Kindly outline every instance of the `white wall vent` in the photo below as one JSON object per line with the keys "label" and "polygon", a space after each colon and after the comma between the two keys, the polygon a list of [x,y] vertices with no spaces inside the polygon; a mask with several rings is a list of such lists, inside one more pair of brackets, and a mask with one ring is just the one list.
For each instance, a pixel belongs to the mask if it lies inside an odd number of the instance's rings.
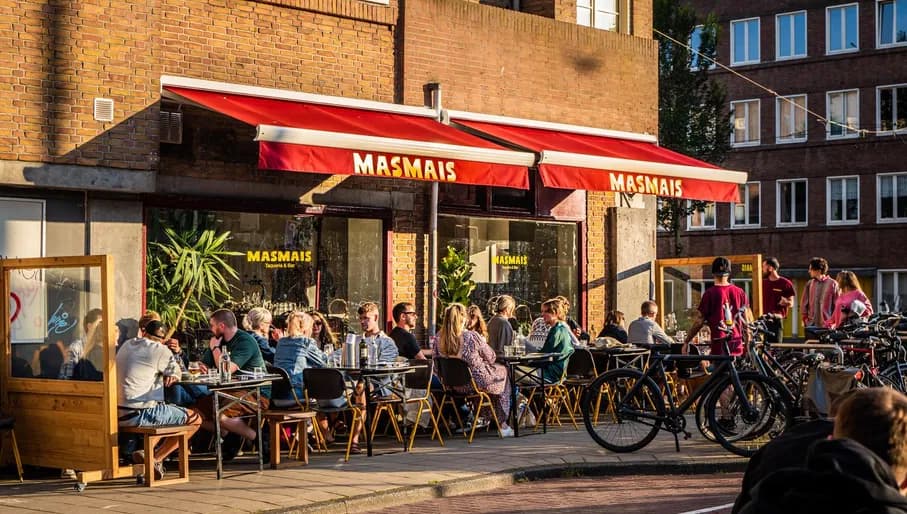
{"label": "white wall vent", "polygon": [[178,112],[161,109],[160,114],[160,143],[175,144],[181,144],[183,131],[182,120],[182,113]]}
{"label": "white wall vent", "polygon": [[94,119],[101,122],[112,122],[114,119],[114,102],[112,99],[102,98],[95,98],[93,107]]}

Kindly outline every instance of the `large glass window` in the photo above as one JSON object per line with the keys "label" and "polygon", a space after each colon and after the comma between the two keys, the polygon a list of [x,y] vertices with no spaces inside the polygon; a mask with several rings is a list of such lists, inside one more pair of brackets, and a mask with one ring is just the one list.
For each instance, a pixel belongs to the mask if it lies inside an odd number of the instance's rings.
{"label": "large glass window", "polygon": [[732,220],[732,227],[742,228],[759,226],[761,214],[760,199],[761,184],[757,181],[739,185],[741,202],[732,204],[732,209],[734,214]]}
{"label": "large glass window", "polygon": [[756,99],[754,100],[746,100],[731,102],[733,129],[731,133],[731,143],[735,146],[741,146],[758,145],[760,142],[760,100]]}
{"label": "large glass window", "polygon": [[806,113],[807,101],[807,95],[792,95],[777,98],[776,103],[777,122],[776,137],[776,143],[782,143],[799,142],[806,141],[807,137],[807,117]]}
{"label": "large glass window", "polygon": [[888,86],[877,88],[878,100],[877,108],[878,130],[883,131],[892,131],[901,130],[907,128],[907,84],[902,85]]}
{"label": "large glass window", "polygon": [[807,180],[786,180],[777,182],[777,225],[782,226],[798,226],[807,224]]}
{"label": "large glass window", "polygon": [[758,63],[760,59],[760,36],[759,31],[760,25],[759,18],[750,18],[750,19],[731,21],[731,65],[738,65]]}
{"label": "large glass window", "polygon": [[584,26],[588,26],[599,29],[613,31],[617,31],[619,26],[619,4],[620,0],[577,0],[577,24]]}
{"label": "large glass window", "polygon": [[448,245],[459,251],[466,250],[469,260],[474,263],[473,280],[478,284],[470,299],[485,311],[489,299],[499,294],[509,294],[516,299],[520,322],[528,321],[540,315],[540,303],[560,294],[571,301],[571,316],[575,317],[579,294],[579,255],[577,245],[577,225],[570,223],[554,223],[444,215],[440,217],[438,230],[439,252],[444,254]]}
{"label": "large glass window", "polygon": [[243,212],[164,209],[150,209],[149,216],[148,241],[163,240],[162,227],[166,225],[181,230],[214,229],[217,233],[230,232],[226,250],[240,252],[237,256],[228,257],[227,261],[237,272],[240,278],[232,282],[233,300],[242,307],[266,306],[275,314],[298,308],[314,308],[330,314],[355,314],[356,305],[371,300],[383,306],[383,265],[386,259],[382,220],[375,219],[304,215],[266,214]]}
{"label": "large glass window", "polygon": [[827,110],[829,121],[827,125],[827,138],[832,139],[850,137],[856,137],[859,133],[859,90],[834,91],[827,93]]}
{"label": "large glass window", "polygon": [[898,45],[907,43],[907,0],[884,0],[877,3],[878,12],[877,17],[878,46],[887,46]]}
{"label": "large glass window", "polygon": [[806,11],[801,11],[793,13],[782,14],[776,15],[776,55],[777,59],[789,59],[807,56],[806,43],[807,39],[806,32]]}
{"label": "large glass window", "polygon": [[849,177],[831,177],[827,179],[827,222],[830,224],[845,224],[858,223],[859,219],[859,184],[858,177],[853,176]]}
{"label": "large glass window", "polygon": [[878,211],[877,215],[880,222],[903,222],[907,221],[907,174],[885,174],[877,176],[877,199]]}
{"label": "large glass window", "polygon": [[902,269],[898,270],[880,270],[878,275],[880,286],[877,295],[877,304],[881,307],[884,302],[892,312],[901,312],[907,308],[907,270]]}
{"label": "large glass window", "polygon": [[858,4],[854,3],[845,5],[828,7],[826,11],[826,52],[830,54],[856,51],[859,49]]}

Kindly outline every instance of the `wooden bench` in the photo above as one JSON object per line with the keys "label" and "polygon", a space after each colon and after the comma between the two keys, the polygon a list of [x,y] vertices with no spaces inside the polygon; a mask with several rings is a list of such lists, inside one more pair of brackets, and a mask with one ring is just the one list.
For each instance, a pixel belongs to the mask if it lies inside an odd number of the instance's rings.
{"label": "wooden bench", "polygon": [[[139,434],[144,436],[144,485],[148,487],[154,487],[162,485],[170,485],[180,483],[185,483],[189,481],[189,438],[195,431],[197,427],[190,425],[172,425],[170,426],[144,427],[119,427],[120,432],[127,433]],[[168,437],[179,437],[179,477],[170,479],[154,480],[154,448],[160,440]]]}
{"label": "wooden bench", "polygon": [[[281,441],[280,436],[281,431],[280,428],[283,424],[293,423],[297,423],[297,436],[299,440],[297,450],[297,459],[302,461],[304,464],[308,464],[308,442],[306,436],[306,423],[314,423],[316,413],[308,411],[275,411],[271,410],[262,412],[263,419],[267,421],[269,426],[270,444],[270,468],[277,469],[280,463],[280,445]],[[301,460],[299,457],[300,450],[302,454]]]}

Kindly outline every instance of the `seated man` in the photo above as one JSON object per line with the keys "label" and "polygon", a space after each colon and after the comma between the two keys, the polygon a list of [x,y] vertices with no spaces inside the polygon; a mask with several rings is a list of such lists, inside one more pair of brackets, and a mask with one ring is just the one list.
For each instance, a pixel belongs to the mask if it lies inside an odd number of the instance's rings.
{"label": "seated man", "polygon": [[[148,427],[174,425],[191,425],[197,430],[202,421],[197,411],[164,403],[164,387],[176,383],[180,377],[180,369],[168,348],[163,344],[166,328],[158,321],[152,321],[147,325],[144,337],[138,337],[124,342],[116,356],[118,395],[118,423],[124,427]],[[164,473],[163,460],[178,447],[179,441],[177,437],[165,438],[153,456],[147,456],[141,451],[133,452],[133,462],[139,464],[147,458],[154,458],[155,479],[162,479]]]}
{"label": "seated man", "polygon": [[656,302],[649,300],[642,303],[641,308],[641,317],[631,322],[628,328],[628,342],[632,344],[641,345],[664,344],[672,344],[673,340],[662,329],[655,320],[658,312],[658,306]]}
{"label": "seated man", "polygon": [[769,474],[751,490],[751,499],[738,511],[742,514],[828,513],[833,512],[907,513],[907,499],[902,494],[907,486],[907,398],[902,393],[886,388],[871,388],[857,390],[845,396],[839,403],[834,424],[833,439],[817,441],[810,446],[805,461],[800,467],[784,468]]}
{"label": "seated man", "polygon": [[[214,335],[209,342],[209,348],[202,357],[202,373],[206,372],[208,368],[216,369],[224,351],[229,352],[231,373],[241,370],[252,372],[256,368],[265,369],[265,363],[257,342],[249,333],[238,329],[236,317],[232,311],[225,309],[219,309],[212,314],[209,322],[211,331]],[[220,415],[220,425],[221,429],[251,441],[257,439],[257,431],[248,425],[242,416],[255,415],[255,410],[249,406],[235,402]],[[204,419],[203,427],[211,432],[215,431],[214,423],[215,417],[213,395],[198,398],[196,405]],[[233,460],[241,445],[241,439],[234,437],[224,439],[223,454],[224,460]],[[263,411],[269,407],[270,387],[262,386],[258,400]],[[253,391],[247,390],[231,390],[230,394],[237,397],[249,399]]]}

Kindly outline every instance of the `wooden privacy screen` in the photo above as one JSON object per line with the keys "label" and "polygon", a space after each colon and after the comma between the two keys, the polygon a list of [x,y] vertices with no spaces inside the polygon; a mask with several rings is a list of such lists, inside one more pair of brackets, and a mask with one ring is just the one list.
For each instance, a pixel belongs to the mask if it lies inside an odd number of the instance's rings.
{"label": "wooden privacy screen", "polygon": [[[82,470],[82,482],[132,474],[132,467],[118,468],[115,349],[115,316],[110,293],[113,289],[112,276],[112,259],[108,256],[77,256],[71,257],[17,259],[0,260],[3,310],[10,315],[0,317],[0,337],[2,341],[0,358],[0,406],[16,417],[16,430],[23,463],[53,468]],[[60,354],[65,361],[67,350],[75,343],[83,345],[86,352],[70,379],[61,379],[67,368],[60,366]],[[89,331],[84,331],[83,320],[92,309],[101,309],[101,321]]]}

